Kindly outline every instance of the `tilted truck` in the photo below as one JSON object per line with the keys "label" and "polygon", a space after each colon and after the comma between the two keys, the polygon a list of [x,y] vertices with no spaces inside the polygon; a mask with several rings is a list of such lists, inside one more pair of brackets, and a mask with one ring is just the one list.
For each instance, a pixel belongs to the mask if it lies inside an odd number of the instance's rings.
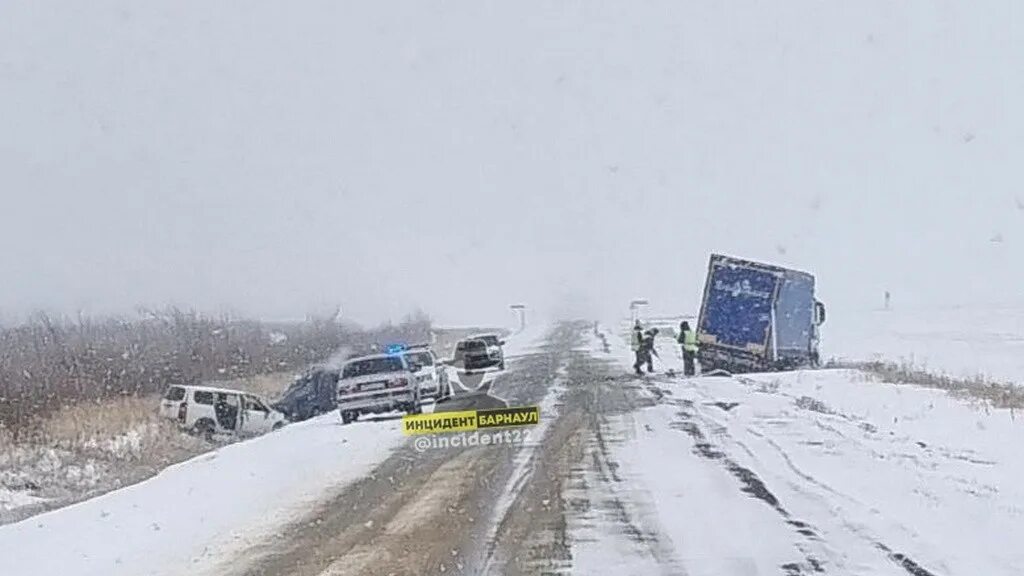
{"label": "tilted truck", "polygon": [[698,360],[704,373],[719,369],[734,373],[793,369],[803,367],[819,366],[819,328],[825,319],[825,306],[815,298],[815,279],[811,274],[776,266],[716,254],[711,256],[697,328]]}

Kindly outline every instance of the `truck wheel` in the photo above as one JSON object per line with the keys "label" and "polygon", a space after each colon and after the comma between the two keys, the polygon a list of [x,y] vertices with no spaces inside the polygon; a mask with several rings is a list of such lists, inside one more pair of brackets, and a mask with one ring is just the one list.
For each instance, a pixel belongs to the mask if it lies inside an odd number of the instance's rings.
{"label": "truck wheel", "polygon": [[340,413],[343,425],[346,425],[352,422],[356,419],[356,415],[349,411],[341,411]]}
{"label": "truck wheel", "polygon": [[505,370],[506,367],[505,362],[503,359],[499,364],[499,369],[501,370]]}
{"label": "truck wheel", "polygon": [[282,422],[276,422],[272,427],[272,431],[277,431],[284,427],[284,423]]}
{"label": "truck wheel", "polygon": [[407,415],[417,415],[422,413],[422,406],[419,402],[415,402],[407,411]]}

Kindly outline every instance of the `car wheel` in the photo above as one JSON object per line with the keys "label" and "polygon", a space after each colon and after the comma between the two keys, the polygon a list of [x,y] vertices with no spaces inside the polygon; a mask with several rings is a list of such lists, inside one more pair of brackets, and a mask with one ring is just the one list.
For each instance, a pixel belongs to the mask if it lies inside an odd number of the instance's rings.
{"label": "car wheel", "polygon": [[422,405],[418,401],[407,410],[407,415],[417,415],[422,413]]}
{"label": "car wheel", "polygon": [[282,422],[276,422],[272,427],[272,431],[276,431],[281,429],[282,427],[283,429],[284,423]]}
{"label": "car wheel", "polygon": [[203,418],[197,421],[193,426],[192,430],[193,434],[201,437],[207,441],[212,441],[216,427],[215,423],[211,420]]}
{"label": "car wheel", "polygon": [[356,415],[349,411],[342,411],[340,412],[342,423],[344,424],[348,424],[352,422],[356,419]]}

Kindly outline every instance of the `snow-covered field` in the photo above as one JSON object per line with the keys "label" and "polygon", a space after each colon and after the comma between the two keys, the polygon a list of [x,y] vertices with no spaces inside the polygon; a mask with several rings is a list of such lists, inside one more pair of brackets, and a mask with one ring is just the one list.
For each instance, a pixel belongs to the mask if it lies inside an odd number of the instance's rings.
{"label": "snow-covered field", "polygon": [[[1024,423],[1005,410],[987,411],[936,390],[874,382],[859,372],[840,370],[759,375],[741,379],[654,377],[644,390],[659,400],[655,406],[606,421],[604,433],[623,493],[615,494],[633,518],[644,518],[641,528],[672,544],[658,547],[658,537],[629,538],[608,518],[586,516],[570,525],[576,574],[622,574],[652,564],[662,550],[675,551],[659,563],[675,562],[691,575],[813,573],[818,565],[828,573],[874,575],[1014,575],[1024,573],[1024,468]],[[611,357],[625,369],[630,351],[615,338]],[[679,360],[662,347],[663,368],[678,368]],[[597,492],[592,499],[610,498]]]}
{"label": "snow-covered field", "polygon": [[909,364],[916,368],[960,378],[982,377],[988,380],[1024,384],[1024,308],[1008,307],[962,307],[958,308],[901,308],[888,311],[865,311],[861,313],[836,313],[830,317],[823,328],[823,358],[835,357],[850,360],[883,360]]}

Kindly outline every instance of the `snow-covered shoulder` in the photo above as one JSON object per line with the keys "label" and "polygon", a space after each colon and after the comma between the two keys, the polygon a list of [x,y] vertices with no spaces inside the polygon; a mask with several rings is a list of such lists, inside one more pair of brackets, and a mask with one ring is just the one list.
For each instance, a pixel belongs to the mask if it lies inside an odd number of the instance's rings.
{"label": "snow-covered shoulder", "polygon": [[[652,511],[646,524],[674,544],[675,558],[691,575],[731,573],[814,573],[817,569],[844,574],[979,574],[1006,576],[1024,573],[1024,484],[1024,444],[1017,441],[1024,432],[1024,423],[1006,411],[987,411],[934,390],[876,382],[856,371],[826,370],[733,378],[655,378],[645,381],[645,389],[659,400],[655,406],[606,422],[604,434],[621,480],[632,489],[625,505]],[[607,563],[610,546],[587,545],[587,530],[600,532],[600,526],[578,528],[574,554],[583,568]]]}
{"label": "snow-covered shoulder", "polygon": [[0,574],[7,576],[31,576],[45,574],[112,576],[160,575],[217,573],[218,562],[259,541],[276,527],[300,517],[328,493],[362,476],[385,459],[405,440],[397,423],[374,422],[343,427],[334,413],[245,442],[230,445],[168,468],[151,479],[93,499],[0,528]]}

